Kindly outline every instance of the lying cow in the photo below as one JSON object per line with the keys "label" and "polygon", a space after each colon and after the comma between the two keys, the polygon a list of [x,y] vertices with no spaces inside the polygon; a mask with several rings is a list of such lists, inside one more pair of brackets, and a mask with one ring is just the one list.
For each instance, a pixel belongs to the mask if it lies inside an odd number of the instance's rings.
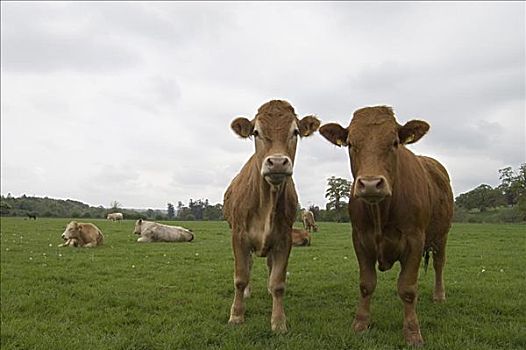
{"label": "lying cow", "polygon": [[351,165],[351,171],[355,180],[352,186],[350,202],[348,207],[352,225],[352,239],[359,266],[360,276],[360,300],[352,326],[355,332],[364,332],[370,325],[370,302],[377,283],[376,263],[380,271],[389,270],[397,260],[401,268],[397,284],[398,292],[404,306],[403,334],[407,343],[412,346],[422,345],[423,341],[416,312],[418,272],[423,254],[428,258],[428,252],[432,250],[435,279],[433,298],[437,303],[445,300],[443,276],[447,236],[451,223],[453,211],[453,196],[447,171],[439,162],[431,158],[413,154],[405,145],[416,142],[427,133],[429,126],[425,121],[413,120],[403,125],[398,124],[391,108],[383,106],[362,108],[355,112],[349,126],[345,128],[335,123],[324,125],[319,132],[331,142],[339,146],[347,146]]}
{"label": "lying cow", "polygon": [[310,136],[317,130],[320,123],[318,119],[312,116],[306,116],[300,120],[296,115],[293,107],[287,101],[273,100],[262,105],[252,120],[241,117],[234,120],[231,124],[232,131],[243,138],[253,138],[255,152],[245,164],[238,175],[231,182],[224,195],[224,216],[232,231],[232,243],[234,258],[234,279],[235,293],[230,313],[229,324],[239,324],[244,322],[245,310],[245,299],[250,293],[249,283],[252,255],[266,257],[269,271],[268,288],[273,300],[271,320],[271,329],[276,332],[287,332],[287,327],[283,304],[287,268],[291,247],[291,229],[296,217],[297,195],[292,177],[298,138]]}
{"label": "lying cow", "polygon": [[116,221],[117,221],[121,222],[123,219],[123,214],[121,213],[111,213],[107,215],[107,220]]}
{"label": "lying cow", "polygon": [[189,242],[194,239],[194,235],[192,231],[182,227],[165,225],[140,219],[135,222],[134,234],[142,236],[136,241],[141,243],[152,242]]}
{"label": "lying cow", "polygon": [[298,247],[301,246],[310,246],[311,242],[311,237],[310,233],[304,230],[293,228],[291,232],[292,240],[292,246]]}
{"label": "lying cow", "polygon": [[313,232],[311,231],[317,232],[318,228],[316,224],[314,218],[314,214],[310,211],[305,209],[302,213],[302,219],[304,227],[304,229],[308,231],[309,232]]}
{"label": "lying cow", "polygon": [[67,226],[65,230],[62,235],[62,239],[64,240],[64,243],[59,245],[59,247],[63,247],[67,246],[72,247],[95,247],[103,244],[103,235],[100,229],[94,225],[90,223],[79,223],[75,221],[71,221]]}

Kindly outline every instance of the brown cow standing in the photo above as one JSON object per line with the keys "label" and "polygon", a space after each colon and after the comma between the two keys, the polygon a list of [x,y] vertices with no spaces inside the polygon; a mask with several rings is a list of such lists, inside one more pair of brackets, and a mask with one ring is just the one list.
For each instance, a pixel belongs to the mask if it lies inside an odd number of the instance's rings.
{"label": "brown cow standing", "polygon": [[360,301],[352,327],[354,331],[361,332],[367,329],[370,323],[369,304],[377,282],[375,265],[377,261],[380,272],[391,268],[394,262],[399,261],[401,266],[398,282],[398,293],[404,304],[403,334],[407,343],[414,346],[422,345],[423,341],[416,312],[418,271],[423,253],[433,252],[433,264],[435,272],[435,283],[433,299],[438,302],[445,300],[443,273],[447,235],[451,224],[453,209],[453,198],[449,177],[444,167],[432,158],[415,155],[404,146],[417,141],[430,129],[425,121],[412,120],[402,126],[397,123],[391,108],[380,106],[364,108],[356,111],[348,129],[333,123],[325,125],[319,131],[331,143],[348,146],[352,173],[355,180],[351,190],[349,212],[352,224],[352,239],[360,270]]}
{"label": "brown cow standing", "polygon": [[309,232],[313,232],[312,231],[316,232],[318,231],[318,227],[315,223],[314,214],[309,210],[304,210],[302,213],[302,219],[304,228]]}
{"label": "brown cow standing", "polygon": [[232,244],[235,261],[235,272],[234,276],[235,294],[231,309],[229,323],[236,324],[244,322],[245,305],[244,300],[250,293],[249,281],[252,256],[252,252],[261,257],[267,257],[267,265],[269,270],[268,289],[273,299],[271,322],[272,331],[286,332],[287,328],[283,305],[287,265],[291,247],[291,230],[295,219],[297,204],[297,196],[292,176],[298,136],[305,137],[315,132],[320,124],[319,120],[311,115],[299,120],[290,104],[284,101],[274,100],[261,105],[254,119],[238,118],[232,122],[231,127],[235,133],[244,138],[254,136],[255,152],[232,181],[224,196],[224,215],[232,230]]}

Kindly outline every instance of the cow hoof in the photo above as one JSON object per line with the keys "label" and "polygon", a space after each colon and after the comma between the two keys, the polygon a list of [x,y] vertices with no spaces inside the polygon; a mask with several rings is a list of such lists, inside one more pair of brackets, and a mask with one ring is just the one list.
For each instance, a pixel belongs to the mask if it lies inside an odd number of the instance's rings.
{"label": "cow hoof", "polygon": [[433,302],[437,303],[441,303],[445,302],[446,298],[445,297],[445,293],[435,293],[433,296]]}
{"label": "cow hoof", "polygon": [[369,328],[369,324],[368,320],[362,320],[354,319],[353,323],[352,324],[352,328],[355,333],[361,333],[365,331]]}
{"label": "cow hoof", "polygon": [[275,333],[281,333],[279,334],[285,333],[289,330],[287,330],[286,321],[284,320],[279,320],[281,321],[276,321],[272,322],[271,327],[272,331]]}
{"label": "cow hoof", "polygon": [[404,332],[404,336],[407,344],[412,347],[420,347],[424,345],[424,342],[420,332],[420,330],[413,331],[405,329]]}
{"label": "cow hoof", "polygon": [[419,334],[411,334],[413,335],[406,336],[406,344],[412,347],[421,347],[425,344],[424,343],[422,336]]}
{"label": "cow hoof", "polygon": [[244,316],[237,316],[231,315],[229,320],[228,323],[232,325],[238,325],[244,323]]}

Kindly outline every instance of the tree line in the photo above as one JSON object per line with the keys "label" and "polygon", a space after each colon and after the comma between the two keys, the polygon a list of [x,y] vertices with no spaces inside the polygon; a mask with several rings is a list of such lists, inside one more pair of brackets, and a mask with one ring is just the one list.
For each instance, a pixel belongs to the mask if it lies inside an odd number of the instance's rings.
{"label": "tree line", "polygon": [[512,167],[506,167],[498,170],[500,184],[495,187],[486,184],[482,184],[471,190],[461,194],[455,198],[455,221],[480,222],[522,222],[526,221],[526,163],[522,163],[515,172]]}
{"label": "tree line", "polygon": [[[167,203],[166,211],[150,209],[144,210],[124,209],[118,201],[112,201],[109,208],[100,207],[93,207],[78,201],[70,200],[59,200],[46,197],[42,198],[23,195],[17,199],[9,194],[0,198],[0,215],[5,216],[21,216],[34,215],[42,217],[85,218],[106,218],[108,213],[117,212],[123,212],[125,219],[174,220],[190,221],[195,220],[223,220],[222,204],[211,204],[208,199],[190,199],[187,205],[178,200],[176,207],[173,203]],[[498,170],[500,184],[494,188],[486,184],[482,184],[471,190],[461,194],[455,198],[455,211],[454,222],[526,222],[526,162],[515,171],[510,167],[503,168]],[[313,212],[316,221],[337,222],[349,222],[347,206],[351,190],[352,182],[346,179],[333,176],[327,179],[327,188],[325,194],[327,201],[324,209],[312,204],[307,209]],[[298,206],[297,215],[297,221],[301,221],[301,214],[302,208]]]}

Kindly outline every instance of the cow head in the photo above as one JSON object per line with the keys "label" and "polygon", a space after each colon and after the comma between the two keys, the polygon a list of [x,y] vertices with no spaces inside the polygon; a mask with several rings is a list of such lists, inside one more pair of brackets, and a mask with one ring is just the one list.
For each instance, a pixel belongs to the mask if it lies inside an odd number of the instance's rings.
{"label": "cow head", "polygon": [[138,219],[135,224],[134,230],[134,234],[141,235],[142,229],[142,224],[143,220],[142,219]]}
{"label": "cow head", "polygon": [[297,117],[293,108],[288,102],[279,100],[273,100],[262,105],[254,119],[250,120],[242,117],[235,119],[231,124],[232,130],[238,135],[244,138],[254,137],[255,146],[255,155],[259,172],[266,182],[273,186],[278,186],[292,175],[298,137],[307,137],[314,133],[318,128],[320,124],[319,120],[313,116],[307,116],[299,120]]}
{"label": "cow head", "polygon": [[360,198],[371,204],[377,203],[392,195],[393,186],[396,180],[399,149],[404,145],[416,142],[428,131],[430,125],[425,122],[418,120],[409,121],[403,126],[397,123],[391,108],[382,106],[364,108],[356,111],[349,126],[345,128],[335,123],[330,123],[322,126],[319,131],[325,138],[335,145],[348,147],[352,173],[355,180],[353,185],[352,196],[356,198]]}
{"label": "cow head", "polygon": [[80,231],[81,229],[79,224],[75,221],[71,221],[67,226],[61,237],[65,240],[76,239],[76,240],[80,239]]}

